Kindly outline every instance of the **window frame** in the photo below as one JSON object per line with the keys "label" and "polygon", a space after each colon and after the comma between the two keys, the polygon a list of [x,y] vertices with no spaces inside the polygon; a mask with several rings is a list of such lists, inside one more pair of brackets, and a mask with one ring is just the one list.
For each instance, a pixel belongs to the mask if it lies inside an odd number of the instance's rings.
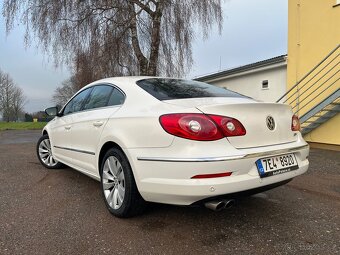
{"label": "window frame", "polygon": [[[266,80],[262,80],[262,82],[261,86],[262,90],[269,90],[269,80],[268,79]],[[265,85],[266,87],[263,86]],[[266,84],[264,84],[265,82]]]}
{"label": "window frame", "polygon": [[[66,104],[65,104],[60,112],[61,113],[61,117],[71,115],[77,113],[91,111],[104,108],[112,107],[116,107],[121,106],[125,103],[127,96],[125,92],[120,88],[114,84],[110,83],[97,83],[99,84],[94,84],[88,87],[85,87],[72,96]],[[108,106],[108,105],[101,107],[84,110],[85,103],[87,103],[91,94],[95,86],[109,86],[113,88],[113,89],[117,89],[124,97],[124,99],[123,103],[118,105],[114,105]],[[68,104],[78,95],[89,88],[91,90],[87,96],[80,110],[79,111],[70,113],[65,115],[64,112],[65,109]],[[112,91],[111,94],[113,91],[112,89]]]}

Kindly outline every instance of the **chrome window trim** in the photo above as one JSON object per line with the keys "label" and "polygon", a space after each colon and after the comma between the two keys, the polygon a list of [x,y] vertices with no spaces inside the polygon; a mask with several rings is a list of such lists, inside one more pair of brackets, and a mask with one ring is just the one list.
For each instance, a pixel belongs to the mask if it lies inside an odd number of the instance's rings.
{"label": "chrome window trim", "polygon": [[273,155],[282,154],[295,151],[309,148],[309,144],[301,146],[296,147],[283,149],[268,151],[256,153],[252,153],[248,154],[231,156],[213,157],[188,158],[182,158],[160,157],[137,157],[137,160],[142,161],[150,161],[171,162],[211,162],[226,161],[230,161],[239,159],[243,159],[260,157],[264,157]]}
{"label": "chrome window trim", "polygon": [[[86,112],[92,110],[107,108],[121,106],[125,103],[127,96],[125,92],[114,84],[110,83],[98,83],[90,86],[86,86],[73,95],[62,108],[59,112],[63,112],[65,108],[74,97],[75,97],[83,91],[87,89],[93,89],[96,86],[110,86],[116,89],[123,94],[124,98],[124,102],[122,104],[118,105],[105,106],[101,107],[84,110],[82,110],[75,112],[70,113],[66,115],[62,115],[61,117],[68,116],[82,112]],[[93,90],[91,90],[87,98],[91,95],[92,91]]]}
{"label": "chrome window trim", "polygon": [[105,108],[110,108],[121,107],[122,105],[121,103],[120,105],[108,106],[101,107],[89,109],[76,112],[65,115],[66,116],[68,116],[74,114],[84,113],[93,111],[98,110],[107,109]]}

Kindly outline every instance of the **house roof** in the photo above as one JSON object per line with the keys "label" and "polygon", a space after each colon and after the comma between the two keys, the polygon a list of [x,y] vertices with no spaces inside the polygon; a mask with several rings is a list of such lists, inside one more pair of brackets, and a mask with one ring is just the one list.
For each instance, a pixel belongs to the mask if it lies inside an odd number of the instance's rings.
{"label": "house roof", "polygon": [[287,55],[285,54],[268,59],[249,64],[242,66],[234,68],[221,71],[214,73],[196,77],[193,79],[199,81],[204,81],[212,79],[219,78],[239,73],[256,69],[263,67],[269,66],[275,64],[286,62],[286,59]]}

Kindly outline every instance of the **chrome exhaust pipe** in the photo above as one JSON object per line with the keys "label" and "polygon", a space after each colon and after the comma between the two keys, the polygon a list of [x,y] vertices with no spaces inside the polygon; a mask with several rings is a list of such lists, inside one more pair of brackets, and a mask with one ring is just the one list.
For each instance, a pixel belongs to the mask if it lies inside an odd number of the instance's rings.
{"label": "chrome exhaust pipe", "polygon": [[233,199],[229,199],[231,200],[224,200],[225,204],[225,209],[228,209],[234,206],[235,204],[235,200]]}
{"label": "chrome exhaust pipe", "polygon": [[229,200],[221,200],[211,201],[207,202],[204,204],[206,208],[210,209],[214,211],[221,211],[221,210],[230,208],[235,204],[235,200],[231,199]]}
{"label": "chrome exhaust pipe", "polygon": [[206,208],[210,209],[214,211],[220,211],[224,209],[225,207],[225,202],[223,201],[209,201],[204,204]]}

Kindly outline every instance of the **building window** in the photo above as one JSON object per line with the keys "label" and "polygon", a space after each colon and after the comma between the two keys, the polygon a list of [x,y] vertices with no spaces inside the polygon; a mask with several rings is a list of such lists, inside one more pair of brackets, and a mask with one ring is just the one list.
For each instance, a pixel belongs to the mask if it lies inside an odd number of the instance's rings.
{"label": "building window", "polygon": [[269,85],[268,80],[263,80],[262,83],[262,89],[269,89]]}

